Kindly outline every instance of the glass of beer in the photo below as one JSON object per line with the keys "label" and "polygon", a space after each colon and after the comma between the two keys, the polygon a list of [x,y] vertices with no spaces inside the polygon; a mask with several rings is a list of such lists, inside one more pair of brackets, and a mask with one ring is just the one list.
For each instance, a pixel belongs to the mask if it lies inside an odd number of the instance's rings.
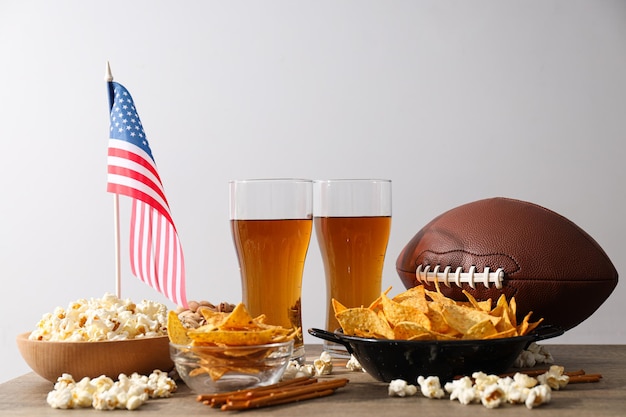
{"label": "glass of beer", "polygon": [[303,179],[256,179],[230,181],[229,187],[230,199],[230,221],[232,235],[240,269],[242,288],[242,301],[253,316],[264,314],[268,324],[300,329],[294,345],[293,359],[301,361],[305,358],[302,334],[301,301],[302,276],[312,230],[312,181]]}
{"label": "glass of beer", "polygon": [[[366,306],[380,296],[381,291],[383,266],[391,227],[391,181],[382,179],[320,180],[314,182],[314,224],[324,266],[326,282],[327,304],[326,329],[333,332],[340,327],[335,317],[331,300],[334,298],[348,308]],[[343,346],[325,340],[324,348],[336,356],[344,356],[348,353]]]}

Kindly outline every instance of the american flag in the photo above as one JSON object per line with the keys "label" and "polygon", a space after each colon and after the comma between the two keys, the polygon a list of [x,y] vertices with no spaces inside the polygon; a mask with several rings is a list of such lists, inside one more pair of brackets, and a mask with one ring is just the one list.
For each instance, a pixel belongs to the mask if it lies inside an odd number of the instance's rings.
{"label": "american flag", "polygon": [[182,248],[149,144],[131,95],[124,86],[115,82],[109,82],[111,101],[110,126],[110,136],[108,148],[108,166],[107,191],[132,198],[132,208],[130,230],[130,255],[131,269],[133,274],[177,304],[186,307],[185,272],[184,260]]}

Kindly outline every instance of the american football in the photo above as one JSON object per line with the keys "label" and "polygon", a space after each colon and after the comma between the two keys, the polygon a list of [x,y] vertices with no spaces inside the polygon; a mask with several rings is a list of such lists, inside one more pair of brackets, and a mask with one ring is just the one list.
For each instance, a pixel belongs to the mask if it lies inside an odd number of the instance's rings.
{"label": "american football", "polygon": [[618,273],[606,253],[590,235],[562,215],[533,203],[505,198],[491,198],[465,204],[443,213],[424,226],[408,243],[397,258],[396,269],[406,289],[422,284],[434,291],[436,280],[442,293],[456,300],[467,300],[462,290],[466,290],[478,300],[491,299],[495,302],[502,293],[509,299],[515,296],[518,318],[531,311],[533,320],[543,318],[545,324],[558,326],[565,330],[571,329],[592,315],[612,293],[618,282]]}

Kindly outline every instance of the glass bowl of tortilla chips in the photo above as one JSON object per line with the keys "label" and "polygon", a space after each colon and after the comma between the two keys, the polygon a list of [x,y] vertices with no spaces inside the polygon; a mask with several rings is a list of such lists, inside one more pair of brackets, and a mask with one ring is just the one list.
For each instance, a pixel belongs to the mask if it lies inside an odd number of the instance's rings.
{"label": "glass bowl of tortilla chips", "polygon": [[170,356],[179,375],[189,388],[199,394],[223,392],[274,384],[280,380],[292,356],[295,337],[301,334],[301,329],[291,329],[266,323],[265,316],[252,317],[241,302],[230,313],[202,310],[205,324],[196,328],[187,328],[174,311],[169,311],[167,325],[170,342]]}
{"label": "glass bowl of tortilla chips", "polygon": [[230,391],[272,384],[279,382],[289,362],[293,349],[293,339],[284,342],[241,346],[205,346],[177,345],[170,343],[170,355],[181,378],[190,389],[199,394]]}

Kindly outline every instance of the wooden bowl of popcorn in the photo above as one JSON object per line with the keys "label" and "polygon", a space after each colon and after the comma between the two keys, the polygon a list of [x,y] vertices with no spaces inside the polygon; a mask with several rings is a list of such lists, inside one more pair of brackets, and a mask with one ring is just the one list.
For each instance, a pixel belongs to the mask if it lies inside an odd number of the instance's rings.
{"label": "wooden bowl of popcorn", "polygon": [[170,356],[167,332],[167,307],[162,304],[145,300],[137,304],[127,299],[123,300],[111,294],[106,294],[101,298],[83,299],[71,302],[67,308],[57,307],[53,312],[44,314],[34,331],[19,334],[16,340],[19,351],[25,361],[33,371],[45,379],[54,382],[64,374],[69,374],[77,381],[84,377],[93,378],[104,375],[116,380],[121,373],[129,375],[135,372],[144,375],[148,375],[157,369],[166,372],[170,371],[174,366]]}
{"label": "wooden bowl of popcorn", "polygon": [[134,339],[110,341],[87,342],[45,341],[28,339],[30,332],[21,334],[17,338],[18,348],[23,358],[33,371],[49,381],[54,382],[64,374],[70,374],[77,381],[84,377],[94,378],[103,375],[107,376],[115,380],[122,373],[129,375],[136,372],[142,375],[148,375],[157,369],[168,373],[173,367],[173,363],[169,356],[169,340],[167,336],[159,336]]}

